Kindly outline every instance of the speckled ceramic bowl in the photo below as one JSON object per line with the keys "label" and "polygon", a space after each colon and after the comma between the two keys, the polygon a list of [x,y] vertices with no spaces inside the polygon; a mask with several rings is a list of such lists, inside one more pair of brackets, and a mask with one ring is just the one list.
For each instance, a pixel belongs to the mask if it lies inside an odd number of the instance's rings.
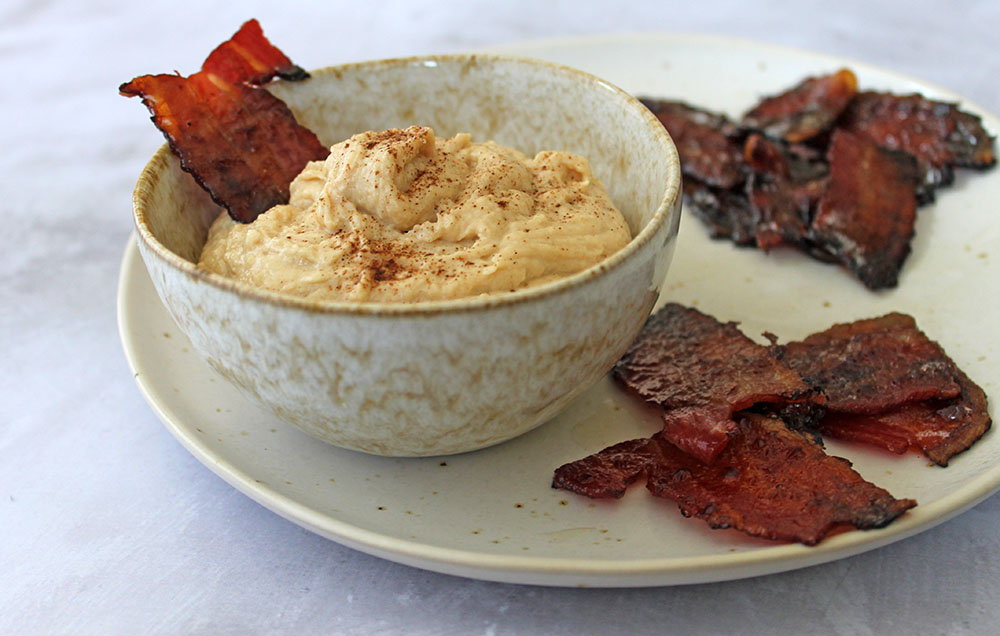
{"label": "speckled ceramic bowl", "polygon": [[441,138],[468,131],[475,140],[492,139],[531,155],[541,150],[562,150],[585,155],[632,228],[633,241],[607,260],[576,275],[544,286],[495,296],[410,304],[315,303],[260,290],[195,268],[209,225],[220,211],[185,172],[165,146],[156,153],[140,176],[133,199],[140,251],[158,293],[176,322],[211,366],[276,417],[332,444],[380,455],[417,456],[465,452],[505,441],[545,422],[611,367],[635,336],[655,303],[673,251],[680,211],[680,168],[675,148],[661,125],[640,103],[617,88],[582,72],[539,61],[489,55],[459,55],[367,62],[318,70],[305,82],[276,84],[272,89],[325,144],[333,144],[361,131],[421,124],[432,126]]}

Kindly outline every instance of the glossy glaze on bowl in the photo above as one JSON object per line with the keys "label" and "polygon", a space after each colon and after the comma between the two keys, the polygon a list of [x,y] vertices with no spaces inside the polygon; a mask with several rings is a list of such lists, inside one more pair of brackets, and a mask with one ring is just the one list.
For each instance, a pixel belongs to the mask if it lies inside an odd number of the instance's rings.
{"label": "glossy glaze on bowl", "polygon": [[660,124],[636,100],[598,79],[567,68],[531,60],[481,55],[378,61],[320,70],[308,82],[279,84],[272,88],[325,143],[332,144],[360,131],[420,124],[432,126],[441,137],[469,131],[476,140],[492,139],[531,154],[547,148],[584,154],[628,221],[634,238],[627,247],[593,268],[548,285],[495,296],[410,304],[315,303],[258,290],[197,269],[193,266],[217,210],[164,146],[141,175],[134,199],[140,250],[156,289],[175,320],[209,364],[278,418],[332,444],[378,454],[413,456],[463,452],[501,442],[540,425],[608,370],[634,337],[654,303],[670,259],[679,216],[680,174],[676,152]]}

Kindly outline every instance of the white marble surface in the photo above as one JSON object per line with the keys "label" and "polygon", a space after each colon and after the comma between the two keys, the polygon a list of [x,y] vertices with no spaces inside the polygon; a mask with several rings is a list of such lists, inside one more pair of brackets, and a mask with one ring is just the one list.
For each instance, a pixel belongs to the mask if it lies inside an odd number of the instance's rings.
{"label": "white marble surface", "polygon": [[808,569],[742,581],[672,588],[592,590],[544,588],[466,580],[386,562],[329,542],[277,517],[233,489],[190,456],[164,429],[139,394],[122,354],[116,329],[115,304],[119,259],[131,230],[130,191],[141,166],[162,141],[139,104],[116,95],[119,83],[143,72],[196,69],[208,50],[249,17],[259,17],[267,34],[304,68],[368,58],[465,50],[530,39],[619,32],[706,32],[777,43],[839,55],[900,71],[948,88],[1000,114],[1000,57],[996,49],[1000,4],[993,0],[944,3],[925,0],[877,4],[863,1],[643,3],[557,2],[339,2],[310,3],[218,2],[129,3],[113,0],[82,3],[8,0],[0,8],[0,191],[6,230],[0,234],[0,520],[0,633],[184,633],[493,634],[670,633],[979,634],[992,632],[1000,620],[1000,497],[994,496],[972,510],[923,534],[863,555]]}

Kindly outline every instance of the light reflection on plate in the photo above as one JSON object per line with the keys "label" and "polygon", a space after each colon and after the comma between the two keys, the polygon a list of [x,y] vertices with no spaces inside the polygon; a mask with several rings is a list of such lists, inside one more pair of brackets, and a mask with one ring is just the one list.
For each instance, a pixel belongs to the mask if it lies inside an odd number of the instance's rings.
{"label": "light reflection on plate", "polygon": [[[555,420],[512,442],[467,455],[418,459],[378,458],[322,445],[251,406],[198,358],[157,299],[132,241],[123,259],[119,293],[119,320],[123,343],[141,391],[165,425],[198,459],[245,494],[297,524],[340,543],[391,560],[436,571],[490,580],[551,585],[630,586],[709,582],[772,573],[846,557],[912,535],[956,515],[1000,488],[1000,441],[994,432],[942,470],[916,455],[890,456],[859,447],[829,443],[830,451],[850,458],[864,476],[901,497],[914,497],[921,505],[885,529],[840,534],[813,548],[754,540],[732,531],[711,531],[700,521],[682,518],[672,503],[649,497],[639,485],[619,501],[590,501],[549,487],[552,469],[615,442],[655,432],[655,418],[603,379]],[[685,215],[664,298],[697,306],[721,320],[736,320],[751,335],[768,330],[789,341],[839,322],[896,311],[909,312],[992,397],[1000,386],[1000,359],[994,325],[1000,313],[1000,278],[994,274],[1000,254],[1000,225],[995,220],[994,202],[1000,199],[1000,170],[982,174],[961,171],[954,187],[941,192],[937,203],[919,210],[917,235],[897,289],[875,295],[842,271],[791,252],[760,253],[709,240],[697,219]],[[863,88],[923,92],[932,97],[958,101],[958,96],[885,71],[820,55],[752,43],[700,36],[622,36],[518,44],[498,51],[543,58],[592,72],[637,95],[677,98],[736,116],[762,95],[785,89],[803,77],[850,65]],[[1000,132],[1000,120],[980,112],[989,131]]]}

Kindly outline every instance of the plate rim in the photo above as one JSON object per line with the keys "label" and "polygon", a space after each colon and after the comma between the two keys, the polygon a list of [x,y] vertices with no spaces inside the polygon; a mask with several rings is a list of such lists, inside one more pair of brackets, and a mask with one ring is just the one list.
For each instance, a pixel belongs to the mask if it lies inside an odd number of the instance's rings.
{"label": "plate rim", "polygon": [[[732,580],[788,571],[850,557],[913,536],[959,515],[1000,490],[1000,464],[988,469],[939,500],[918,506],[886,528],[838,534],[813,547],[782,543],[752,551],[684,557],[663,557],[636,559],[599,559],[505,555],[438,546],[390,536],[324,514],[267,485],[258,482],[204,445],[181,423],[163,394],[147,380],[130,326],[129,288],[138,283],[134,277],[146,274],[133,231],[125,247],[118,280],[117,315],[119,335],[129,367],[143,397],[170,433],[200,462],[233,487],[272,512],[316,534],[356,550],[399,563],[447,574],[490,581],[576,587],[630,587],[690,584]],[[667,44],[683,40],[801,55],[887,76],[933,89],[942,98],[961,102],[964,107],[996,120],[997,116],[948,89],[905,74],[838,56],[770,43],[710,34],[639,33],[565,37],[523,41],[490,47],[489,52],[510,52],[526,47],[595,46],[625,41],[648,41]]]}

